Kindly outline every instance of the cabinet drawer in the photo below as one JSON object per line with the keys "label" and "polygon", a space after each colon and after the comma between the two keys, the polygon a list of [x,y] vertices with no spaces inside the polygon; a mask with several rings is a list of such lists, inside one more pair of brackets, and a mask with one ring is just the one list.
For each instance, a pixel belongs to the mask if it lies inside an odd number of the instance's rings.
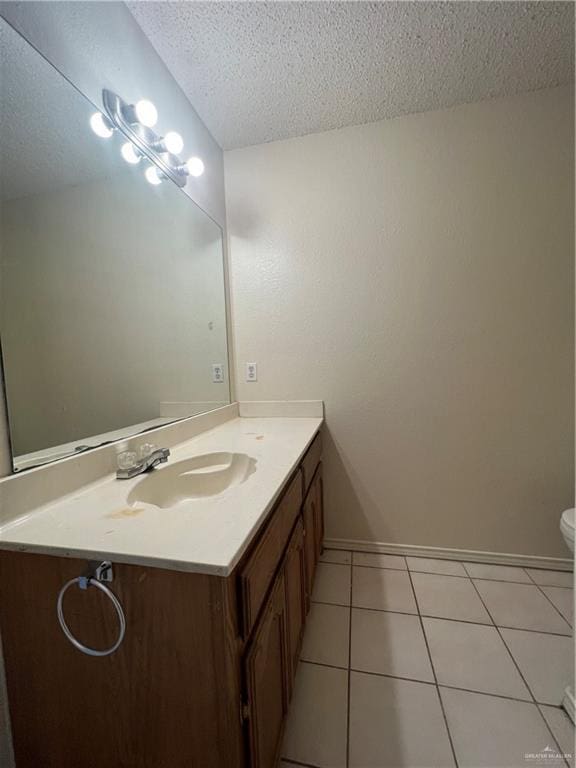
{"label": "cabinet drawer", "polygon": [[317,467],[321,459],[322,449],[322,438],[321,433],[318,433],[310,446],[303,459],[301,464],[303,477],[303,492],[305,497],[314,476]]}
{"label": "cabinet drawer", "polygon": [[301,471],[298,470],[281,500],[271,515],[271,519],[254,550],[250,554],[247,563],[240,569],[240,588],[243,636],[246,637],[250,634],[286,548],[291,531],[298,516],[302,499],[302,482]]}

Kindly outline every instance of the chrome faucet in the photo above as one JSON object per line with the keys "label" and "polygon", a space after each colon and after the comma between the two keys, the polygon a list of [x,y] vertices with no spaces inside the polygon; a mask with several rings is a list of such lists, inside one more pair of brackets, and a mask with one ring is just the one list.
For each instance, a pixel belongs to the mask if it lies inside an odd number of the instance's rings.
{"label": "chrome faucet", "polygon": [[163,463],[167,462],[170,452],[169,448],[155,448],[143,458],[129,466],[121,467],[117,469],[116,475],[117,479],[129,479],[148,471]]}

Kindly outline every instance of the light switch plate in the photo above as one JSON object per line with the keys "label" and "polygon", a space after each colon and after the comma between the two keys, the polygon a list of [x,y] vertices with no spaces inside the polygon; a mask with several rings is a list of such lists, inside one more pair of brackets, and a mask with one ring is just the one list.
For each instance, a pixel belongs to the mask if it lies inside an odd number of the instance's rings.
{"label": "light switch plate", "polygon": [[212,383],[220,383],[224,382],[224,368],[222,364],[212,364]]}
{"label": "light switch plate", "polygon": [[258,382],[258,367],[257,363],[253,362],[247,362],[246,365],[246,382]]}

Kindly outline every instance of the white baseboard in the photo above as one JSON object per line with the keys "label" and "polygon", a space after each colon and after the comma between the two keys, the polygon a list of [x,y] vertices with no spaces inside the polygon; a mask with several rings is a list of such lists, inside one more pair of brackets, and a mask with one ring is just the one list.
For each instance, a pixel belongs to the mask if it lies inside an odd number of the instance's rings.
{"label": "white baseboard", "polygon": [[345,539],[326,538],[323,543],[326,548],[409,556],[433,558],[502,565],[507,565],[567,571],[572,571],[574,566],[572,558],[558,558],[482,551],[413,545]]}

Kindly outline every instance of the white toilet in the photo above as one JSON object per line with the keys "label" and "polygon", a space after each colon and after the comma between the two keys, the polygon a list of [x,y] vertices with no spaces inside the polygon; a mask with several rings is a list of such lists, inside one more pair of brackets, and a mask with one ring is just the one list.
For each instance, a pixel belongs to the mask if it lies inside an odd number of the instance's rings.
{"label": "white toilet", "polygon": [[[575,509],[568,509],[563,512],[560,523],[560,529],[564,539],[571,552],[574,553],[575,545]],[[574,691],[572,687],[568,686],[565,690],[564,699],[562,705],[574,723],[575,717],[575,702]]]}

